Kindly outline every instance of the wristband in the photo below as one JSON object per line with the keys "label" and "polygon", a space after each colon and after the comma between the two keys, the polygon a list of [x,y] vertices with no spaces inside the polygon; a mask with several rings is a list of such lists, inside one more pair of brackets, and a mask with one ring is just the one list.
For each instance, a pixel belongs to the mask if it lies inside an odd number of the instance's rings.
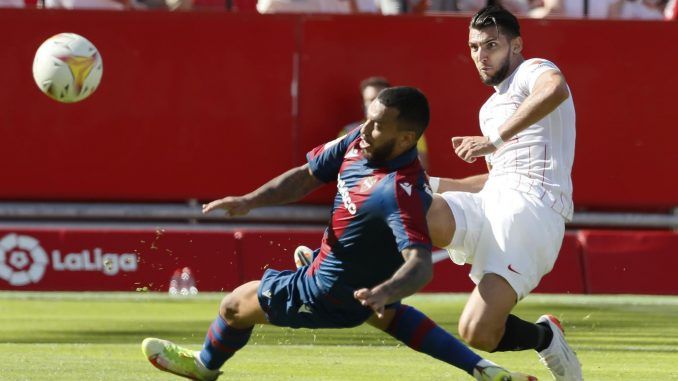
{"label": "wristband", "polygon": [[433,193],[438,193],[438,190],[440,182],[440,178],[438,177],[434,177],[430,176],[429,179],[429,184]]}
{"label": "wristband", "polygon": [[497,131],[490,133],[488,137],[492,145],[493,145],[498,149],[502,144],[503,146],[504,142],[500,135],[498,129]]}

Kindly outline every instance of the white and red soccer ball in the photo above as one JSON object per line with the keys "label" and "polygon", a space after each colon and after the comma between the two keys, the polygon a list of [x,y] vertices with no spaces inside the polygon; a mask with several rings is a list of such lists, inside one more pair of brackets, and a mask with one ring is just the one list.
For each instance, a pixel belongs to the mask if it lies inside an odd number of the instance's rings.
{"label": "white and red soccer ball", "polygon": [[40,90],[53,99],[66,103],[78,102],[90,96],[98,87],[102,77],[103,69],[103,63],[101,55],[95,46],[85,38],[73,33],[60,33],[46,40],[37,50],[33,64],[33,77]]}

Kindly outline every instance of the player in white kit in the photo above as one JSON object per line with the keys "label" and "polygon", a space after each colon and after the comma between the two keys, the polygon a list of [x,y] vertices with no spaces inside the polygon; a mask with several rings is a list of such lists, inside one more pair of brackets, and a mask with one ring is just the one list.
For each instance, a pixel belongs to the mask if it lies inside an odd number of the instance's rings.
{"label": "player in white kit", "polygon": [[473,347],[490,352],[535,349],[557,381],[583,381],[580,364],[575,354],[566,342],[559,321],[551,315],[544,315],[535,323],[525,321],[511,314],[514,305],[537,286],[541,278],[551,270],[558,255],[564,234],[565,222],[571,220],[573,211],[571,173],[574,157],[575,131],[575,110],[568,86],[560,70],[552,62],[537,58],[525,60],[521,53],[523,45],[518,20],[509,11],[497,6],[490,6],[479,11],[472,19],[469,31],[469,49],[483,83],[494,87],[495,92],[481,108],[479,117],[482,136],[454,137],[452,143],[455,153],[469,163],[484,155],[490,173],[457,180],[430,177],[431,186],[436,193],[427,217],[431,237],[435,246],[447,248],[456,264],[472,263],[470,276],[477,285],[466,304],[459,323],[459,334]]}

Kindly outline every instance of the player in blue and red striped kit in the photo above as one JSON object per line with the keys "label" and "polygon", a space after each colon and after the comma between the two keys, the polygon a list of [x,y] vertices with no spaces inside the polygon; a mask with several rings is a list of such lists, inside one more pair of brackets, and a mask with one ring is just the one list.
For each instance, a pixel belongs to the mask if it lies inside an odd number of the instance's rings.
{"label": "player in blue and red striped kit", "polygon": [[142,350],[152,364],[163,370],[197,380],[214,380],[222,373],[218,370],[235,352],[247,343],[255,323],[297,328],[336,328],[353,327],[366,322],[382,330],[411,347],[464,370],[479,380],[503,381],[535,379],[531,377],[510,372],[480,357],[416,309],[399,303],[401,299],[416,292],[428,282],[432,275],[431,245],[425,216],[433,195],[418,160],[415,144],[429,123],[428,102],[422,93],[410,86],[384,89],[369,107],[367,121],[359,128],[341,138],[316,148],[307,154],[308,163],[284,173],[246,196],[224,198],[203,206],[204,213],[221,208],[229,215],[243,215],[253,208],[296,201],[324,183],[336,180],[338,191],[334,201],[331,221],[311,264],[292,271],[266,270],[261,280],[247,283],[237,288],[222,300],[219,315],[208,331],[203,350],[194,353],[167,341],[151,338],[144,340]]}

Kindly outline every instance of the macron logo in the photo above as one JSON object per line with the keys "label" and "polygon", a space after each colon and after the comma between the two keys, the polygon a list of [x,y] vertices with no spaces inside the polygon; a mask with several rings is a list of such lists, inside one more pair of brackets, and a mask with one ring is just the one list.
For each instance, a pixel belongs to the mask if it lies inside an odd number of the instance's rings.
{"label": "macron logo", "polygon": [[406,192],[408,196],[411,196],[412,190],[412,186],[410,183],[406,182],[405,183],[401,183],[399,184],[404,191]]}

